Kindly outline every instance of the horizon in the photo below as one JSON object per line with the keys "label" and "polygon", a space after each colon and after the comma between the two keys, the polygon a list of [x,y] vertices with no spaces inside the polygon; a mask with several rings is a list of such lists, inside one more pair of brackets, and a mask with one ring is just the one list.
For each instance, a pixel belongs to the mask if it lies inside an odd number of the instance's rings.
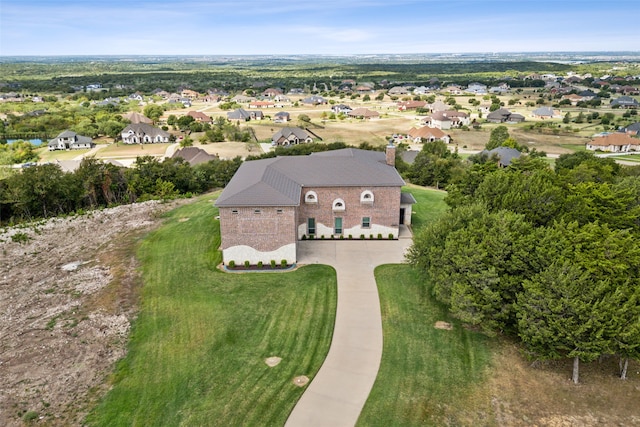
{"label": "horizon", "polygon": [[637,16],[640,12],[640,2],[633,0],[613,0],[607,3],[594,0],[539,1],[475,0],[454,0],[446,2],[430,0],[400,0],[393,3],[379,0],[326,1],[320,2],[305,0],[268,3],[258,0],[215,1],[189,0],[151,0],[95,2],[76,0],[0,0],[0,57],[124,56],[346,56],[383,55],[548,54],[601,52],[606,53],[637,52],[640,29],[634,25],[624,26],[624,34],[616,23],[626,16]]}

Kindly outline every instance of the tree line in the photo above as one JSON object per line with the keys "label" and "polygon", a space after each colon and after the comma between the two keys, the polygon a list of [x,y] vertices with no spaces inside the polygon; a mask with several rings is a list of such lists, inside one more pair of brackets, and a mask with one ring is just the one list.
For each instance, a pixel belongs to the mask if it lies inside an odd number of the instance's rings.
{"label": "tree line", "polygon": [[216,188],[225,187],[243,161],[238,157],[232,160],[215,160],[193,166],[181,158],[166,159],[162,161],[150,156],[138,157],[132,169],[103,162],[94,158],[85,158],[74,172],[66,173],[56,164],[35,165],[25,168],[19,173],[15,173],[0,181],[0,223],[7,224],[80,212],[87,210],[112,206],[151,199],[167,199],[201,193]]}
{"label": "tree line", "polygon": [[478,162],[467,168],[448,184],[446,200],[451,209],[443,217],[417,232],[407,258],[426,275],[425,285],[436,298],[447,305],[454,316],[491,334],[500,333],[518,338],[529,356],[539,359],[572,358],[574,363],[572,380],[579,382],[579,361],[589,362],[606,355],[618,355],[620,363],[620,376],[625,379],[629,359],[640,359],[640,201],[640,174],[638,168],[628,168],[586,152],[560,156],[552,170],[541,158],[524,156],[505,168],[499,168],[492,162]]}

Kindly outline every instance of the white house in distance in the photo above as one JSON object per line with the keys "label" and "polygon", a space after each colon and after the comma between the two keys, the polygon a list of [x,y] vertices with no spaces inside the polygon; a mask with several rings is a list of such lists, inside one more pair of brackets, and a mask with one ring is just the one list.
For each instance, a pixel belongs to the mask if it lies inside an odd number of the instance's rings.
{"label": "white house in distance", "polygon": [[52,139],[48,142],[48,147],[49,151],[73,149],[78,149],[93,148],[95,145],[90,137],[83,136],[69,130],[66,130],[58,135],[56,138]]}
{"label": "white house in distance", "polygon": [[596,137],[586,144],[586,149],[588,150],[597,151],[595,150],[610,152],[623,152],[640,151],[640,139],[634,138],[628,134],[624,133],[614,133],[603,136]]}
{"label": "white house in distance", "polygon": [[133,123],[129,125],[122,131],[121,135],[123,143],[127,144],[146,143],[164,143],[169,142],[169,133],[161,129],[145,123]]}

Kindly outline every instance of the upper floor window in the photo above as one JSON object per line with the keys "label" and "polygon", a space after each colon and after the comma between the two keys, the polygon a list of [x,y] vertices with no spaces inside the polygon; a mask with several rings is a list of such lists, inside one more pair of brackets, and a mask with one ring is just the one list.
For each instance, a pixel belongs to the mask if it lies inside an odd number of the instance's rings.
{"label": "upper floor window", "polygon": [[373,193],[369,190],[366,190],[362,192],[360,198],[361,203],[366,203],[370,204],[374,202],[374,197]]}
{"label": "upper floor window", "polygon": [[305,203],[318,203],[318,197],[316,192],[312,191],[308,191],[305,195]]}
{"label": "upper floor window", "polygon": [[344,211],[346,208],[344,201],[341,199],[335,199],[333,202],[333,211]]}

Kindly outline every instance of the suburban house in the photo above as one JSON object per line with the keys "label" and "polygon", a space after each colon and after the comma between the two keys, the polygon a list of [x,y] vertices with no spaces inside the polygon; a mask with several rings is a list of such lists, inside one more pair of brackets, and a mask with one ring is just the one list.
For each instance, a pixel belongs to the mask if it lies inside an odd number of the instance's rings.
{"label": "suburban house", "polygon": [[395,86],[391,88],[390,88],[387,93],[390,96],[397,96],[408,95],[410,92],[410,88],[405,86]]}
{"label": "suburban house", "polygon": [[363,120],[375,119],[379,118],[380,114],[378,112],[372,111],[368,109],[363,107],[359,107],[348,112],[347,114],[349,117],[356,118],[365,119]]}
{"label": "suburban house", "polygon": [[615,99],[611,101],[611,106],[613,107],[628,108],[639,108],[640,104],[637,100],[629,96],[622,96],[620,97]]}
{"label": "suburban house", "polygon": [[290,264],[297,262],[297,241],[308,238],[398,238],[401,225],[411,223],[411,206],[416,202],[412,195],[400,193],[404,182],[395,168],[395,146],[389,144],[386,153],[351,148],[317,153],[306,156],[285,156],[244,162],[224,190],[215,203],[219,210],[223,262],[226,266],[232,261],[238,265],[247,261],[251,264],[263,263],[267,265],[273,260],[279,263],[283,260]]}
{"label": "suburban house", "polygon": [[312,95],[312,96],[302,99],[300,102],[304,104],[310,105],[314,105],[327,104],[328,101],[324,97],[316,95]]}
{"label": "suburban house", "polygon": [[48,151],[75,149],[93,148],[95,145],[93,142],[92,138],[80,135],[70,130],[66,130],[53,139],[48,142]]}
{"label": "suburban house", "polygon": [[621,152],[640,151],[640,139],[634,138],[627,133],[613,133],[603,136],[599,136],[594,138],[586,144],[586,149],[595,151],[596,150],[610,152]]}
{"label": "suburban house", "polygon": [[426,106],[426,101],[418,101],[412,100],[414,101],[402,101],[397,103],[399,111],[400,110],[401,111],[412,110],[410,109],[425,108]]}
{"label": "suburban house", "polygon": [[437,128],[433,128],[426,126],[418,128],[412,127],[409,131],[407,135],[414,143],[418,143],[433,142],[437,140],[440,140],[448,144],[450,143],[451,139],[449,135],[444,133],[443,131]]}
{"label": "suburban house", "polygon": [[271,98],[281,95],[283,95],[283,91],[281,89],[277,88],[267,88],[269,89],[265,89],[262,93],[262,96],[266,97]]}
{"label": "suburban house", "polygon": [[627,126],[624,130],[627,134],[634,136],[640,135],[640,122],[636,122],[632,124]]}
{"label": "suburban house", "polygon": [[147,143],[164,143],[169,142],[170,133],[146,123],[132,123],[123,130],[121,136],[124,144]]}
{"label": "suburban house", "polygon": [[349,106],[344,104],[336,104],[331,107],[331,111],[332,111],[337,114],[341,113],[348,114],[353,109]]}
{"label": "suburban house", "polygon": [[487,92],[487,86],[483,84],[476,82],[472,83],[470,83],[465,91],[465,92],[474,94],[479,95],[485,95]]}
{"label": "suburban house", "polygon": [[273,122],[276,123],[284,123],[290,121],[290,113],[282,111],[278,111],[280,112],[275,113],[273,117]]}
{"label": "suburban house", "polygon": [[247,111],[241,108],[227,113],[228,120],[239,120],[243,121],[256,120],[261,120],[264,118],[264,114],[259,110]]}
{"label": "suburban house", "polygon": [[310,143],[314,141],[310,134],[301,128],[297,127],[284,127],[272,136],[272,145],[277,146],[283,146],[294,145],[302,143]]}
{"label": "suburban house", "polygon": [[207,123],[211,123],[212,121],[211,117],[202,112],[198,111],[189,111],[187,114],[188,116],[193,117],[196,122]]}
{"label": "suburban house", "polygon": [[231,99],[232,102],[241,103],[247,103],[257,100],[253,97],[246,96],[241,94],[240,94],[238,95],[237,95],[232,98]]}
{"label": "suburban house", "polygon": [[276,106],[274,102],[268,101],[254,101],[249,103],[249,108],[273,108]]}
{"label": "suburban house", "polygon": [[196,99],[201,95],[197,92],[189,89],[184,89],[180,94],[182,98],[186,98],[190,100],[192,100]]}
{"label": "suburban house", "polygon": [[423,123],[428,126],[444,130],[464,126],[470,124],[470,119],[467,113],[455,111],[451,110],[452,111],[438,111],[429,116],[428,116],[423,119]]}
{"label": "suburban house", "polygon": [[532,116],[536,118],[547,119],[554,118],[558,118],[562,117],[561,113],[558,111],[550,107],[544,106],[536,109],[532,111]]}
{"label": "suburban house", "polygon": [[218,157],[214,155],[208,153],[204,150],[200,148],[196,147],[183,147],[175,152],[170,158],[182,158],[192,166],[199,164],[208,162],[212,160],[218,159]]}
{"label": "suburban house", "polygon": [[490,159],[492,159],[496,161],[499,167],[508,167],[511,163],[513,159],[517,159],[521,156],[521,152],[516,149],[508,147],[501,146],[490,150],[484,150],[479,153],[482,155],[486,155]]}
{"label": "suburban house", "polygon": [[519,114],[510,112],[507,108],[501,108],[489,113],[486,118],[487,122],[498,123],[519,123],[524,121],[525,117]]}

